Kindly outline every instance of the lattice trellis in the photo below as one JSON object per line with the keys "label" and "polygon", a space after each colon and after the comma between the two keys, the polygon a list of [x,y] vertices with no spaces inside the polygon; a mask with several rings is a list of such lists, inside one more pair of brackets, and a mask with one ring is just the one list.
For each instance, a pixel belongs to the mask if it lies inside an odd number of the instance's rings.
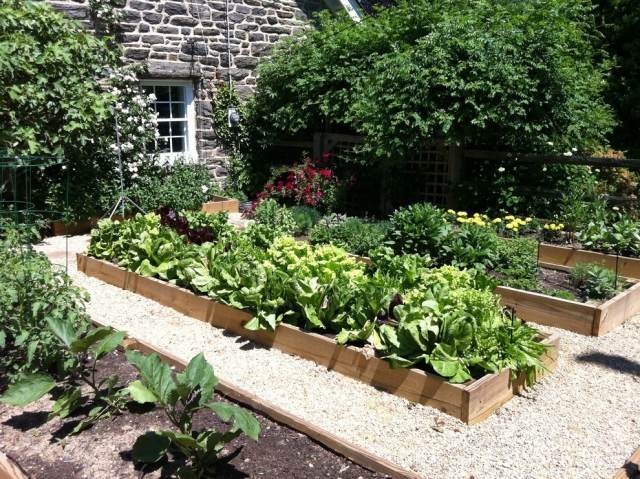
{"label": "lattice trellis", "polygon": [[413,156],[406,162],[405,173],[413,179],[412,183],[417,186],[417,190],[412,192],[411,196],[413,201],[429,202],[441,206],[447,205],[449,192],[450,178],[450,170],[449,165],[450,157],[448,148],[444,147],[432,147],[421,152]]}

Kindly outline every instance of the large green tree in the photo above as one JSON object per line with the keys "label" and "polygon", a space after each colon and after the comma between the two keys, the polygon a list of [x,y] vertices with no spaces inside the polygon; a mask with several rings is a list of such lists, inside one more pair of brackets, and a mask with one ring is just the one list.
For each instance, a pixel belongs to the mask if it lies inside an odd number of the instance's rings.
{"label": "large green tree", "polygon": [[468,145],[531,151],[563,151],[574,146],[588,151],[606,143],[606,136],[612,125],[612,115],[602,96],[606,66],[597,47],[596,28],[589,0],[401,0],[395,8],[386,9],[356,25],[345,17],[320,16],[317,28],[281,45],[271,58],[260,66],[257,93],[250,107],[251,118],[262,141],[308,134],[329,125],[335,130],[352,131],[363,135],[368,158],[401,158],[424,142],[436,139]]}
{"label": "large green tree", "polygon": [[618,123],[614,131],[613,140],[613,146],[619,149],[627,151],[631,157],[638,157],[640,153],[640,2],[636,0],[594,0],[597,6],[597,15],[600,29],[603,34],[605,47],[614,62],[614,67],[610,76],[606,93],[607,99],[614,108],[616,112]]}
{"label": "large green tree", "polygon": [[10,0],[0,3],[0,147],[17,153],[40,154],[63,154],[86,143],[95,136],[96,126],[101,124],[109,115],[109,97],[100,89],[97,79],[104,74],[105,68],[114,66],[118,58],[118,50],[109,47],[105,40],[96,37],[43,2]]}

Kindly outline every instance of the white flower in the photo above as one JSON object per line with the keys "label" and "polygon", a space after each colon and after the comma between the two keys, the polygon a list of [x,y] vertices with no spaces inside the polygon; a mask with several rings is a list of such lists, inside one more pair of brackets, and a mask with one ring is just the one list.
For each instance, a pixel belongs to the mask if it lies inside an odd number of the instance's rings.
{"label": "white flower", "polygon": [[554,143],[550,141],[549,142],[548,140],[547,145],[552,146],[554,145]]}
{"label": "white flower", "polygon": [[563,156],[568,157],[570,157],[574,154],[570,151],[566,151],[568,152],[563,153]]}
{"label": "white flower", "polygon": [[577,148],[578,147],[574,147],[570,150],[573,152],[577,152],[578,151]]}
{"label": "white flower", "polygon": [[542,169],[543,172],[546,172],[547,170],[547,166],[544,166]]}
{"label": "white flower", "polygon": [[498,170],[498,172],[503,173],[505,170],[505,168],[503,167],[499,167]]}
{"label": "white flower", "polygon": [[618,206],[614,206],[612,209],[615,211],[619,211],[620,208]]}
{"label": "white flower", "polygon": [[209,189],[206,185],[202,185],[201,188],[203,194],[206,194],[207,193]]}

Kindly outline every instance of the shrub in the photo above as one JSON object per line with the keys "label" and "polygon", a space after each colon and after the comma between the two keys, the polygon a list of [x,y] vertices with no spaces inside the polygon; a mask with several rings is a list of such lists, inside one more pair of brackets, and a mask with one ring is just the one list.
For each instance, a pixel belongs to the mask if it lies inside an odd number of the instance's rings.
{"label": "shrub", "polygon": [[129,190],[129,194],[133,201],[146,211],[153,211],[162,206],[168,207],[177,211],[188,210],[200,210],[202,203],[207,202],[214,194],[219,193],[217,185],[213,181],[206,165],[200,163],[194,164],[178,160],[172,165],[166,165],[158,173],[141,178],[139,185]]}
{"label": "shrub", "polygon": [[265,186],[263,192],[258,195],[258,199],[273,198],[288,206],[303,205],[326,211],[335,207],[338,184],[338,180],[330,166],[326,161],[312,160],[308,158],[301,164],[295,164],[290,167],[285,167],[276,169],[272,178]]}
{"label": "shrub", "polygon": [[293,234],[298,226],[291,212],[288,208],[279,206],[275,200],[271,199],[266,199],[258,203],[253,213],[254,222],[250,224],[246,229],[246,234],[252,243],[260,247],[268,247],[277,237]]}
{"label": "shrub", "polygon": [[615,296],[620,287],[624,286],[624,281],[616,277],[616,273],[605,267],[591,263],[578,263],[572,269],[570,273],[570,277],[573,284],[585,294],[588,298],[605,300]]}
{"label": "shrub", "polygon": [[264,142],[310,132],[329,122],[333,130],[354,131],[365,137],[362,147],[373,158],[400,159],[435,139],[464,144],[524,150],[549,150],[548,142],[554,143],[554,149],[563,152],[575,146],[587,149],[602,144],[612,125],[611,113],[602,98],[605,68],[593,43],[594,23],[589,2],[585,0],[536,0],[525,2],[482,0],[466,1],[400,0],[397,7],[384,10],[375,17],[354,26],[346,15],[318,17],[318,30],[309,31],[280,45],[269,59],[260,65],[257,91],[249,112]]}
{"label": "shrub", "polygon": [[451,233],[452,228],[449,224],[443,211],[429,203],[420,203],[396,210],[390,218],[390,227],[386,237],[386,242],[393,248],[396,253],[414,253],[431,256],[433,258],[438,258],[442,256],[442,248]]}
{"label": "shrub", "polygon": [[71,326],[88,325],[88,316],[85,311],[85,302],[88,298],[87,294],[73,285],[71,278],[63,271],[51,264],[45,256],[23,246],[24,232],[7,227],[0,238],[0,309],[0,367],[5,368],[10,378],[17,378],[25,374],[41,371],[64,373],[66,354],[60,349],[58,340],[47,324],[52,320],[66,322]]}
{"label": "shrub", "polygon": [[640,223],[623,214],[614,214],[612,215],[605,211],[601,211],[598,215],[593,215],[590,220],[579,229],[576,235],[576,239],[580,242],[582,246],[588,249],[600,250],[609,253],[616,253],[625,255],[636,256],[640,256]]}
{"label": "shrub", "polygon": [[369,221],[359,218],[348,218],[343,221],[334,225],[319,224],[313,227],[310,234],[310,240],[312,244],[317,244],[330,243],[342,248],[351,253],[362,256],[367,256],[370,250],[379,247],[384,241],[390,225],[386,222],[375,222]]}
{"label": "shrub", "polygon": [[296,223],[295,235],[305,235],[309,234],[311,230],[322,217],[321,213],[316,209],[306,206],[295,206],[289,209]]}
{"label": "shrub", "polygon": [[465,223],[456,228],[446,239],[442,247],[440,263],[448,263],[463,268],[472,268],[482,270],[491,269],[497,264],[498,256],[497,252],[499,241],[496,233],[491,229],[480,225],[469,223]]}
{"label": "shrub", "polygon": [[536,240],[528,238],[515,238],[517,239],[500,240],[497,245],[497,264],[495,271],[503,285],[532,291],[538,290],[538,278],[537,251],[538,245]]}

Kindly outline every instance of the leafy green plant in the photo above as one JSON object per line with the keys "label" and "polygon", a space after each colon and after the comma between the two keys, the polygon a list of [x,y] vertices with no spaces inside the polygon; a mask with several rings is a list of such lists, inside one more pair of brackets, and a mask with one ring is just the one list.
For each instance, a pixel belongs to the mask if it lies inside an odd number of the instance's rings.
{"label": "leafy green plant", "polygon": [[498,260],[495,272],[503,285],[532,291],[536,291],[538,287],[537,241],[529,238],[516,238],[512,239],[502,239],[498,242],[497,247]]}
{"label": "leafy green plant", "polygon": [[296,223],[295,235],[305,235],[309,234],[311,230],[318,222],[322,216],[320,212],[314,208],[306,206],[295,206],[290,208],[290,210]]}
{"label": "leafy green plant", "polygon": [[290,235],[294,233],[297,226],[294,216],[288,208],[279,206],[275,200],[271,199],[266,199],[259,202],[256,206],[252,214],[254,222],[249,225],[246,230],[246,235],[257,245],[264,247],[268,247],[277,237],[285,235]]}
{"label": "leafy green plant", "polygon": [[498,249],[499,239],[494,231],[486,227],[469,223],[465,223],[456,228],[448,237],[442,247],[442,256],[447,258],[444,262],[449,263],[464,268],[471,268],[484,270],[494,268],[498,259]]}
{"label": "leafy green plant", "polygon": [[48,324],[49,320],[64,321],[75,327],[87,322],[88,317],[85,311],[85,301],[89,298],[86,293],[73,285],[71,278],[62,270],[51,264],[47,257],[31,249],[26,243],[34,237],[35,232],[7,227],[2,230],[0,237],[0,309],[0,367],[5,368],[10,380],[18,379],[24,375],[41,371],[63,374],[65,369],[65,354]]}
{"label": "leafy green plant", "polygon": [[62,359],[64,363],[64,373],[52,375],[42,371],[26,374],[10,385],[6,392],[0,398],[0,402],[18,406],[25,406],[41,398],[57,386],[61,391],[51,409],[50,417],[57,416],[65,418],[72,414],[81,406],[88,404],[92,406],[86,418],[80,421],[70,433],[77,434],[100,420],[121,413],[128,400],[126,391],[118,387],[119,379],[115,374],[101,380],[96,379],[96,364],[119,346],[126,334],[109,328],[90,329],[88,323],[82,323],[77,327],[67,320],[48,318],[47,323],[51,331],[58,339],[58,347],[62,349]]}
{"label": "leafy green plant", "polygon": [[615,253],[633,256],[640,256],[640,223],[623,214],[609,215],[605,213],[592,216],[590,220],[579,229],[576,235],[577,240],[584,248],[598,250],[610,253]]}
{"label": "leafy green plant", "polygon": [[319,224],[313,227],[310,234],[310,240],[312,244],[323,244],[330,243],[345,249],[350,253],[362,256],[366,256],[370,250],[375,248],[384,242],[385,237],[389,228],[389,223],[385,222],[375,222],[364,219],[355,218],[347,218],[337,224],[331,225],[325,223]]}
{"label": "leafy green plant", "polygon": [[425,254],[435,258],[441,257],[441,250],[451,233],[452,227],[448,222],[443,211],[428,203],[420,203],[396,210],[390,218],[390,228],[387,234],[386,242],[398,253],[412,253]]}
{"label": "leafy green plant", "polygon": [[[171,369],[155,354],[146,356],[136,351],[127,351],[127,360],[137,368],[141,379],[131,383],[127,389],[134,401],[141,403],[154,403],[163,410],[176,430],[149,431],[138,438],[133,447],[133,459],[142,463],[153,463],[165,458],[171,449],[176,449],[188,459],[189,463],[181,467],[178,472],[179,476],[185,478],[213,477],[218,456],[225,446],[231,441],[242,434],[257,442],[260,432],[260,425],[254,416],[247,410],[226,402],[212,402],[218,380],[211,366],[201,354],[194,356],[182,373],[172,374]],[[200,410],[211,410],[223,421],[231,423],[231,427],[224,432],[213,429],[207,429],[197,432],[193,431],[193,417]]]}
{"label": "leafy green plant", "polygon": [[[312,330],[333,332],[340,343],[369,344],[394,366],[405,367],[412,365],[429,368],[456,383],[505,367],[533,374],[540,364],[534,360],[544,348],[535,329],[513,320],[502,312],[497,296],[492,293],[493,283],[477,270],[463,270],[449,265],[433,269],[430,257],[418,254],[398,255],[389,247],[372,250],[373,266],[368,266],[349,257],[345,250],[332,245],[310,245],[280,234],[267,245],[258,245],[247,231],[214,243],[208,243],[188,249],[176,248],[172,260],[177,265],[175,271],[185,286],[235,308],[251,311],[255,317],[244,326],[253,330],[275,330],[282,321]],[[129,229],[135,235],[125,242],[136,252],[139,248],[138,243],[152,233],[136,231],[137,227]],[[152,250],[173,249],[171,236],[154,233],[157,243]],[[105,235],[106,241],[118,242],[117,236]],[[143,216],[131,221],[144,225]],[[271,205],[267,217],[272,218],[275,211]],[[155,229],[153,222],[146,221],[148,228]],[[118,256],[128,257],[133,255],[125,251]],[[103,240],[101,233],[95,233],[94,237]]]}
{"label": "leafy green plant", "polygon": [[592,263],[578,263],[572,269],[570,273],[570,277],[573,284],[578,288],[589,298],[606,300],[616,295],[618,291],[626,286],[626,282],[620,278],[616,278],[616,273],[613,271],[600,265]]}
{"label": "leafy green plant", "polygon": [[129,195],[144,211],[153,211],[162,206],[168,207],[177,211],[190,210],[200,210],[202,204],[210,199],[213,195],[220,194],[219,188],[213,180],[205,164],[199,163],[189,163],[177,159],[172,165],[167,164],[155,174],[142,177],[138,184],[128,190]]}

